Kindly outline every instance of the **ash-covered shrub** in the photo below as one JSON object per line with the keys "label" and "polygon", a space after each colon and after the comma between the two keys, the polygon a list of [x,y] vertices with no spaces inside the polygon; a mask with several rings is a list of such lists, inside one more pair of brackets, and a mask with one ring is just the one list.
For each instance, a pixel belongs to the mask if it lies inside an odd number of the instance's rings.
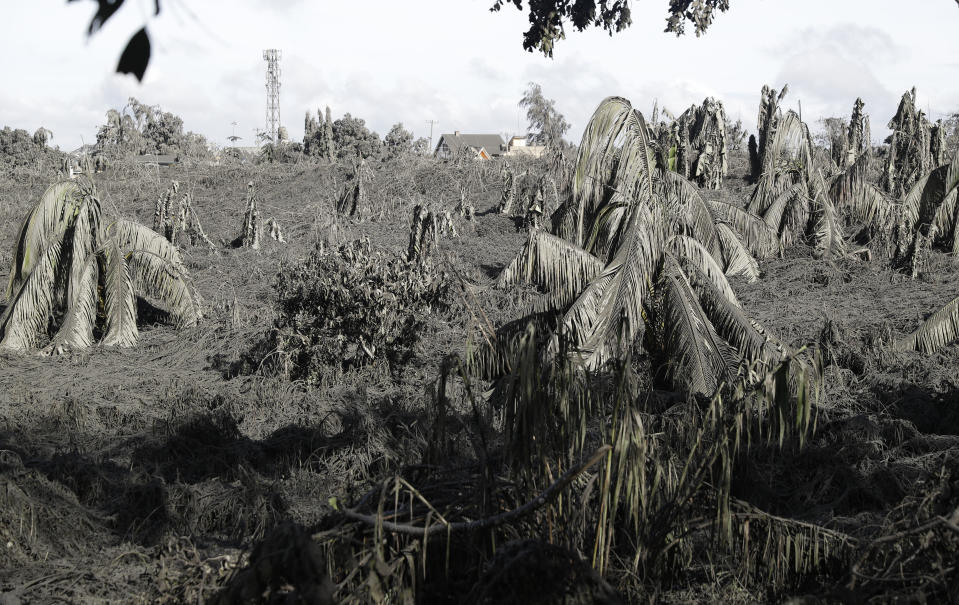
{"label": "ash-covered shrub", "polygon": [[364,366],[385,358],[394,366],[408,360],[430,314],[447,306],[447,281],[427,263],[411,263],[391,253],[373,248],[368,240],[359,240],[331,249],[321,245],[303,261],[283,265],[273,283],[277,295],[278,313],[274,328],[255,354],[264,370],[315,385],[329,374]]}

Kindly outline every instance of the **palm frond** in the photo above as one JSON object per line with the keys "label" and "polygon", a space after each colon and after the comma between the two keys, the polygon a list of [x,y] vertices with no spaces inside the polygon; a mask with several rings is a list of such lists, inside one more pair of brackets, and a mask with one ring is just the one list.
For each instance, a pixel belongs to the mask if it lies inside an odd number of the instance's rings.
{"label": "palm frond", "polygon": [[815,231],[815,248],[817,257],[830,259],[843,257],[846,253],[845,241],[840,219],[833,203],[827,197],[821,197],[819,201],[820,205]]}
{"label": "palm frond", "polygon": [[55,238],[61,237],[75,217],[76,208],[80,201],[81,189],[77,182],[65,181],[50,186],[44,193],[41,199],[24,220],[15,243],[13,255],[14,261],[12,265],[6,297],[9,301]]}
{"label": "palm frond", "polygon": [[779,253],[781,249],[781,244],[777,233],[766,224],[762,218],[744,209],[725,202],[711,200],[707,202],[709,208],[716,220],[727,224],[741,236],[743,242],[752,254],[759,258],[767,258]]}
{"label": "palm frond", "polygon": [[623,225],[623,219],[629,204],[620,193],[615,192],[611,198],[599,211],[593,219],[591,228],[584,247],[588,251],[602,259],[606,259],[611,251],[617,247]]}
{"label": "palm frond", "polygon": [[806,235],[810,214],[811,199],[807,191],[804,186],[805,193],[800,193],[791,198],[786,210],[780,230],[780,240],[784,248],[791,246],[794,241]]}
{"label": "palm frond", "polygon": [[664,310],[666,329],[665,348],[674,364],[671,372],[674,382],[684,385],[689,391],[711,396],[723,382],[728,382],[737,374],[738,360],[735,351],[719,338],[705,314],[686,277],[675,259],[667,253],[662,279],[664,286]]}
{"label": "palm frond", "polygon": [[105,270],[104,307],[106,319],[106,332],[102,341],[104,346],[134,347],[138,339],[136,307],[136,297],[128,268],[120,249],[113,243],[104,250]]}
{"label": "palm frond", "polygon": [[574,241],[577,236],[577,222],[578,212],[577,207],[571,198],[560,204],[550,217],[551,232],[559,237],[568,241]]}
{"label": "palm frond", "polygon": [[147,252],[160,257],[178,267],[182,267],[182,258],[177,247],[151,229],[138,223],[120,219],[107,226],[106,231],[106,236],[114,241],[122,256],[126,256],[129,252],[137,250]]}
{"label": "palm frond", "polygon": [[884,192],[871,183],[863,182],[851,187],[847,190],[843,188],[841,194],[834,184],[832,196],[836,203],[848,208],[851,218],[866,225],[880,225],[885,223],[888,217],[893,214],[895,203],[888,198]]}
{"label": "palm frond", "polygon": [[139,249],[129,252],[126,256],[126,263],[134,290],[141,295],[151,298],[168,310],[176,325],[189,327],[196,325],[200,318],[199,310],[189,286],[180,267],[162,256],[146,250]]}
{"label": "palm frond", "polygon": [[[76,283],[71,283],[71,293],[67,312],[61,325],[48,347],[49,352],[57,354],[72,350],[88,349],[94,342],[93,328],[96,323],[98,299],[98,264],[96,254],[90,254],[84,263],[79,269],[79,276]],[[75,265],[71,271],[78,270]]]}
{"label": "palm frond", "polygon": [[768,369],[774,364],[785,358],[789,353],[788,349],[769,333],[757,322],[748,317],[741,307],[732,303],[708,280],[691,279],[690,283],[699,296],[702,307],[720,337],[732,345],[739,353],[747,365],[761,364]]}
{"label": "palm frond", "polygon": [[603,269],[603,263],[598,258],[579,247],[540,229],[534,229],[530,233],[522,251],[501,273],[495,283],[501,287],[522,282],[534,283],[550,293],[550,299],[557,308],[565,308],[582,291],[583,287]]}
{"label": "palm frond", "polygon": [[931,170],[916,181],[906,194],[902,201],[906,214],[911,226],[915,227],[925,224],[929,224],[932,220],[939,203],[945,195],[945,182],[948,166],[944,165]]}
{"label": "palm frond", "polygon": [[677,231],[687,233],[699,241],[717,261],[721,260],[721,251],[719,237],[716,231],[715,222],[704,199],[695,185],[679,173],[670,171],[661,171],[655,188],[667,205],[669,218],[676,223]]}
{"label": "palm frond", "polygon": [[54,238],[41,253],[31,260],[31,270],[19,285],[0,319],[0,328],[3,332],[3,337],[0,341],[0,349],[20,352],[36,347],[41,335],[45,334],[49,318],[53,311],[55,283],[62,252],[62,240]]}
{"label": "palm frond", "polygon": [[917,350],[927,354],[932,353],[943,347],[959,339],[959,296],[927,318],[918,329],[909,335],[895,342],[892,348],[896,350]]}
{"label": "palm frond", "polygon": [[954,248],[956,221],[956,210],[957,206],[956,202],[959,197],[959,189],[955,189],[945,197],[936,210],[932,223],[931,230],[935,232],[939,238],[949,241],[951,246]]}
{"label": "palm frond", "polygon": [[723,269],[704,246],[695,239],[681,234],[670,238],[667,243],[667,250],[681,262],[690,264],[699,269],[729,301],[739,306],[739,301],[725,277]]}
{"label": "palm frond", "polygon": [[938,167],[923,175],[910,189],[903,201],[909,218],[914,226],[919,227],[932,223],[937,210],[943,202],[959,185],[959,151],[957,151],[951,162]]}
{"label": "palm frond", "polygon": [[722,247],[725,270],[726,276],[743,275],[749,282],[754,282],[761,276],[758,262],[737,234],[726,223],[717,223],[716,227]]}
{"label": "palm frond", "polygon": [[776,173],[779,164],[785,160],[793,160],[801,162],[806,169],[810,169],[812,165],[813,148],[810,135],[807,127],[795,111],[789,110],[777,122],[775,134],[767,146],[763,169],[764,173]]}
{"label": "palm frond", "polygon": [[853,200],[859,193],[861,189],[866,183],[866,178],[870,159],[868,154],[862,154],[847,168],[836,176],[830,189],[830,194],[838,208],[842,209],[852,204]]}
{"label": "palm frond", "polygon": [[71,268],[67,296],[68,304],[72,305],[77,295],[74,290],[78,286],[85,287],[83,277],[89,260],[94,257],[99,246],[98,238],[101,215],[101,207],[98,199],[92,195],[84,195],[77,209],[77,215],[73,225],[70,255]]}
{"label": "palm frond", "polygon": [[790,209],[797,205],[802,205],[807,192],[805,183],[798,183],[792,185],[777,195],[770,206],[766,210],[763,214],[763,220],[769,228],[779,234],[786,231],[785,224],[783,218],[787,213],[787,209]]}
{"label": "palm frond", "polygon": [[781,178],[775,173],[764,173],[759,176],[745,209],[750,213],[759,216],[763,215],[772,204],[778,196],[789,188],[790,183],[787,179]]}
{"label": "palm frond", "polygon": [[566,313],[562,322],[562,332],[568,336],[588,368],[597,368],[607,360],[624,352],[644,331],[643,305],[647,298],[654,275],[661,259],[663,235],[660,231],[661,220],[655,220],[651,210],[646,203],[638,203],[631,206],[623,242],[613,258],[600,274],[593,278]]}
{"label": "palm frond", "polygon": [[598,208],[608,197],[611,190],[618,191],[627,200],[631,200],[639,194],[648,199],[652,194],[652,154],[650,149],[648,129],[641,113],[633,109],[628,100],[620,97],[608,97],[597,107],[584,132],[579,149],[573,180],[572,192],[578,211],[577,243],[582,244],[585,231]]}

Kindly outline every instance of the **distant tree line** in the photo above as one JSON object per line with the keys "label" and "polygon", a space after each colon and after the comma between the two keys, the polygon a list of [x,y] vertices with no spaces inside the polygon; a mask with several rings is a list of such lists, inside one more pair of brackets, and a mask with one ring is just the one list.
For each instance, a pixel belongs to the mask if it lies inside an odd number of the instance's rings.
{"label": "distant tree line", "polygon": [[16,129],[6,126],[0,132],[0,163],[4,168],[33,167],[40,165],[60,165],[63,161],[64,154],[57,148],[47,146],[53,137],[52,131],[42,127],[38,128],[32,135],[25,129]]}
{"label": "distant tree line", "polygon": [[116,158],[131,155],[156,154],[168,154],[197,159],[208,157],[211,153],[206,138],[193,132],[184,132],[183,121],[179,116],[165,111],[158,105],[150,106],[132,97],[122,109],[110,109],[106,114],[106,122],[98,128],[96,147],[98,153],[110,158]]}
{"label": "distant tree line", "polygon": [[355,117],[348,113],[339,119],[333,120],[330,108],[326,107],[324,112],[318,109],[315,115],[307,111],[304,122],[304,136],[302,146],[302,153],[309,158],[331,161],[355,158],[362,159],[369,159],[386,155],[394,157],[417,153],[422,154],[428,152],[428,142],[422,138],[414,140],[413,134],[400,123],[394,124],[385,138],[381,140],[379,134],[369,129],[364,119]]}

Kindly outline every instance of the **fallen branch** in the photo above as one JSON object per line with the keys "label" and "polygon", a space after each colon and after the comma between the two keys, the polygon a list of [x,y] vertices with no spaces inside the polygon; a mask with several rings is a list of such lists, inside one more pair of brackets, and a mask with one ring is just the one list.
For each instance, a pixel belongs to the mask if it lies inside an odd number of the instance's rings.
{"label": "fallen branch", "polygon": [[450,523],[442,523],[423,527],[386,521],[375,515],[369,515],[345,508],[341,513],[348,518],[374,526],[380,526],[384,529],[396,533],[425,537],[439,532],[476,531],[498,526],[526,515],[544,505],[557,496],[580,474],[600,461],[612,448],[608,445],[604,445],[583,462],[569,470],[547,488],[537,497],[518,508],[483,519]]}

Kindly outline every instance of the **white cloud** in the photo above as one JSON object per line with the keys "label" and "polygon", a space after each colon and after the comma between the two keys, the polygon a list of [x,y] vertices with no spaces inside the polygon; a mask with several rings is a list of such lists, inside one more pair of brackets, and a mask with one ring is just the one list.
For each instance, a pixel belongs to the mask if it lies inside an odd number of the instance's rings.
{"label": "white cloud", "polygon": [[[921,0],[922,10],[903,10],[902,0],[806,0],[802,1],[736,0],[703,38],[664,35],[665,1],[643,0],[633,3],[634,26],[612,38],[600,31],[573,33],[557,45],[555,61],[521,50],[521,38],[528,25],[524,14],[509,7],[492,15],[488,10],[491,0],[423,0],[415,4],[383,0],[356,2],[307,2],[303,0],[209,0],[203,3],[163,0],[161,17],[151,18],[152,0],[129,0],[102,31],[87,41],[85,31],[94,9],[93,3],[34,0],[5,7],[7,27],[0,43],[8,85],[0,93],[0,122],[32,130],[43,124],[55,132],[55,141],[68,149],[90,140],[109,106],[122,106],[130,95],[183,116],[185,126],[223,144],[237,120],[237,132],[247,140],[264,121],[264,47],[283,49],[282,121],[295,139],[301,135],[304,112],[330,105],[336,118],[349,111],[383,135],[397,121],[419,134],[428,132],[425,120],[439,120],[438,130],[510,132],[526,127],[517,103],[530,80],[540,83],[572,125],[569,137],[578,138],[596,105],[607,95],[623,95],[647,112],[656,100],[676,113],[710,95],[723,99],[728,115],[753,127],[761,85],[791,84],[787,104],[802,99],[804,116],[847,115],[856,96],[865,98],[877,137],[904,90],[917,85],[920,103],[935,115],[959,110],[959,75],[954,38],[948,35],[959,23],[959,11],[949,0]],[[143,85],[111,72],[126,41],[146,21],[155,51]]]}

